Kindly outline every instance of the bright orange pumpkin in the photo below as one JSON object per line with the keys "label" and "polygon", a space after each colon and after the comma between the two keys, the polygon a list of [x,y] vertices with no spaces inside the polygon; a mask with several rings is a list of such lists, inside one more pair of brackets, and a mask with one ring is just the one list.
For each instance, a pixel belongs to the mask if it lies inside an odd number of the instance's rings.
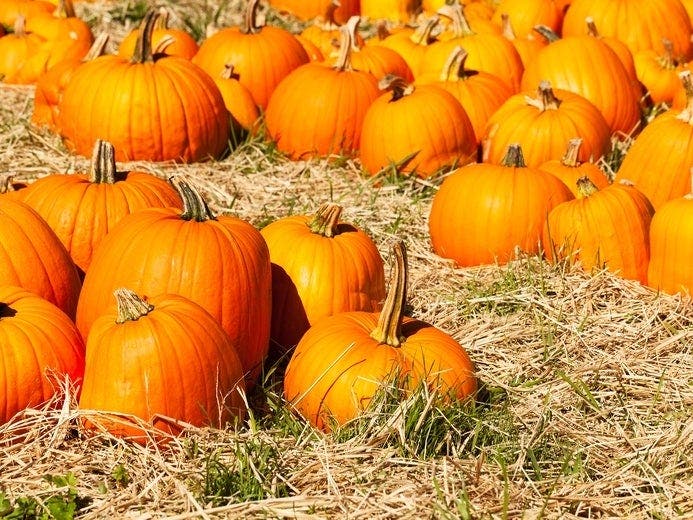
{"label": "bright orange pumpkin", "polygon": [[574,196],[579,196],[579,192],[577,184],[578,178],[587,177],[599,190],[609,185],[609,179],[594,161],[596,158],[590,158],[586,161],[579,160],[579,153],[583,140],[580,138],[574,138],[569,140],[567,150],[561,159],[555,159],[544,162],[537,167],[540,169],[549,172],[564,182],[568,188],[572,191]]}

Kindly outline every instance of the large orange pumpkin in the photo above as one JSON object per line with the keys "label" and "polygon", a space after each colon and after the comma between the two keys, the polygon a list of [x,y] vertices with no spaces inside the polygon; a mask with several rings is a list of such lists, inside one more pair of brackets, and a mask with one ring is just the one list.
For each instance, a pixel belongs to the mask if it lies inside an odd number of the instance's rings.
{"label": "large orange pumpkin", "polygon": [[23,288],[1,284],[0,289],[0,388],[0,424],[7,422],[17,413],[28,407],[39,405],[50,399],[68,376],[73,384],[80,385],[84,369],[84,343],[76,327],[67,315],[50,302]]}
{"label": "large orange pumpkin", "polygon": [[143,21],[138,38],[137,50],[130,60],[117,56],[101,56],[79,67],[64,90],[59,106],[58,126],[69,147],[79,154],[89,156],[97,138],[107,140],[116,147],[116,160],[148,160],[155,161],[176,160],[188,162],[220,157],[227,148],[229,132],[228,115],[222,96],[210,76],[189,61],[180,57],[153,55],[151,37],[158,11],[154,10],[148,13]]}
{"label": "large orange pumpkin", "polygon": [[95,250],[109,231],[126,215],[145,208],[154,207],[182,208],[182,203],[176,191],[169,183],[149,173],[134,171],[117,171],[113,144],[99,140],[95,144],[89,174],[53,174],[40,178],[20,192],[21,200],[36,210],[51,227],[67,249],[74,262],[83,273],[87,270]]}
{"label": "large orange pumpkin", "polygon": [[175,182],[184,204],[183,212],[173,207],[143,209],[126,216],[108,233],[95,253],[85,277],[77,311],[77,324],[84,337],[88,336],[93,323],[112,304],[112,294],[115,289],[125,287],[145,296],[168,293],[184,296],[199,304],[217,319],[236,345],[250,383],[258,377],[262,363],[268,351],[271,313],[271,268],[268,248],[260,233],[246,221],[230,216],[214,216],[199,193],[182,179],[176,177]]}
{"label": "large orange pumpkin", "polygon": [[485,163],[470,164],[458,169],[444,180],[439,190],[434,196],[429,217],[429,231],[434,252],[442,257],[451,259],[461,266],[470,266],[497,262],[504,263],[514,258],[518,249],[530,253],[538,253],[542,230],[551,209],[562,202],[572,199],[573,195],[563,182],[551,174],[524,164],[521,148],[517,145],[510,145],[503,161],[500,165]]}
{"label": "large orange pumpkin", "polygon": [[[116,304],[105,310],[94,323],[87,340],[87,351],[84,379],[79,405],[83,409],[137,417],[168,433],[178,433],[172,422],[179,421],[196,426],[224,427],[226,423],[245,417],[243,368],[234,344],[215,319],[199,305],[184,297],[174,294],[155,295],[145,298],[127,289],[119,288],[114,291]],[[145,432],[125,417],[118,418],[91,419],[102,424],[113,434],[141,442],[146,440]]]}
{"label": "large orange pumpkin", "polygon": [[380,309],[385,295],[385,287],[383,261],[375,244],[366,233],[354,226],[340,220],[342,208],[336,204],[326,203],[321,206],[314,216],[302,215],[291,216],[279,219],[262,229],[261,233],[267,242],[272,263],[272,326],[271,337],[280,352],[294,346],[309,327],[323,317],[346,311],[375,311]]}
{"label": "large orange pumpkin", "polygon": [[466,399],[472,397],[477,389],[474,365],[463,347],[449,335],[427,323],[403,316],[406,294],[406,258],[403,244],[399,242],[394,246],[395,268],[385,304],[380,313],[356,312],[340,313],[320,320],[308,330],[299,343],[287,367],[284,380],[284,395],[294,409],[318,428],[329,430],[336,424],[342,424],[358,416],[367,406],[382,384],[392,383],[390,379],[397,376],[405,391],[425,385],[432,391],[450,399]]}

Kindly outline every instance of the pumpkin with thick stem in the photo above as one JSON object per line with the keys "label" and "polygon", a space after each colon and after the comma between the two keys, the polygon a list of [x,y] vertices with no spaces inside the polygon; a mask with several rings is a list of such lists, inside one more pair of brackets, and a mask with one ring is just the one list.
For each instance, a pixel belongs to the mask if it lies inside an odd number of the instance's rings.
{"label": "pumpkin with thick stem", "polygon": [[292,408],[318,428],[326,430],[355,418],[367,408],[370,401],[384,384],[403,384],[405,393],[426,384],[431,391],[449,399],[471,399],[478,388],[473,363],[462,346],[445,332],[422,321],[404,316],[407,284],[407,270],[405,248],[401,241],[394,244],[395,267],[384,306],[380,313],[356,312],[339,313],[321,320],[311,327],[301,339],[288,364],[284,380],[284,395]]}
{"label": "pumpkin with thick stem", "polygon": [[282,11],[286,11],[302,20],[320,19],[323,16],[328,19],[332,17],[336,23],[345,23],[351,16],[359,14],[360,0],[269,0],[269,4],[276,9]]}
{"label": "pumpkin with thick stem", "polygon": [[25,20],[34,16],[44,14],[51,14],[55,11],[56,5],[50,2],[43,0],[3,0],[0,4],[0,25],[4,27],[8,32],[13,30],[18,17],[22,16]]}
{"label": "pumpkin with thick stem", "polygon": [[352,225],[340,220],[342,208],[334,203],[321,204],[314,216],[298,215],[278,219],[261,230],[269,248],[272,265],[272,322],[271,339],[281,353],[296,345],[309,326],[323,317],[346,311],[375,311],[380,309],[385,295],[385,287],[383,261],[375,244],[365,232]]}
{"label": "pumpkin with thick stem", "polygon": [[654,209],[646,197],[630,183],[615,183],[599,190],[586,176],[577,180],[578,198],[558,205],[551,210],[543,230],[542,243],[547,260],[555,262],[564,258],[571,262],[579,261],[584,269],[607,268],[625,278],[646,282],[649,257],[649,228]]}
{"label": "pumpkin with thick stem", "polygon": [[259,231],[246,221],[227,215],[214,216],[202,195],[181,177],[175,177],[173,181],[183,201],[183,211],[173,208],[148,208],[127,215],[108,233],[95,253],[85,277],[77,312],[77,324],[84,337],[88,336],[92,323],[112,304],[112,293],[116,288],[125,287],[144,295],[172,293],[187,297],[200,305],[217,319],[236,345],[250,385],[256,380],[269,347],[271,308],[271,268],[268,248]]}
{"label": "pumpkin with thick stem", "polygon": [[472,266],[497,262],[502,264],[514,259],[519,250],[532,254],[538,253],[543,226],[551,209],[562,202],[573,199],[573,195],[563,182],[551,174],[525,165],[520,145],[514,144],[509,146],[505,157],[501,164],[477,163],[464,166],[445,178],[439,190],[434,196],[429,217],[429,230],[433,251],[441,257],[453,259],[459,266]]}
{"label": "pumpkin with thick stem", "polygon": [[675,58],[671,42],[666,38],[663,43],[665,51],[662,55],[651,49],[637,52],[633,57],[638,79],[644,86],[650,99],[653,104],[667,103],[671,105],[675,96],[681,85],[679,73],[690,65],[678,62]]}
{"label": "pumpkin with thick stem", "polygon": [[[337,0],[333,0],[327,10],[324,20],[316,20],[305,28],[299,35],[308,40],[318,47],[324,60],[331,62],[333,56],[338,55],[341,37],[341,29],[342,24],[335,19],[335,12],[339,7],[341,3]],[[353,46],[361,46],[364,42],[363,37],[354,30],[352,34]]]}
{"label": "pumpkin with thick stem", "polygon": [[616,173],[616,178],[632,181],[650,200],[656,210],[667,201],[688,194],[690,169],[693,165],[693,90],[693,76],[690,70],[684,70],[679,74],[687,94],[687,105],[681,110],[669,110],[661,114],[648,124],[634,140]]}
{"label": "pumpkin with thick stem", "polygon": [[581,177],[587,177],[599,189],[606,188],[609,184],[609,180],[605,172],[601,170],[595,162],[596,158],[592,157],[585,161],[579,160],[579,153],[584,139],[578,138],[570,139],[565,153],[561,159],[555,159],[544,162],[537,167],[540,169],[549,172],[563,181],[576,197],[579,196],[579,192],[577,182]]}
{"label": "pumpkin with thick stem", "polygon": [[342,29],[340,53],[331,68],[320,63],[310,63],[300,66],[283,79],[272,94],[265,113],[265,122],[268,134],[277,144],[277,148],[293,159],[298,159],[335,154],[351,155],[357,151],[364,117],[369,107],[379,94],[376,78],[368,72],[353,70],[350,61],[353,31],[348,26],[357,22],[358,18],[354,16]]}
{"label": "pumpkin with thick stem", "polygon": [[53,174],[40,178],[21,191],[21,200],[37,211],[54,231],[65,246],[77,267],[84,273],[90,264],[94,252],[105,236],[124,216],[139,210],[152,207],[182,208],[182,202],[174,188],[166,181],[148,173],[135,171],[117,171],[113,144],[98,139],[94,146],[89,174]]}
{"label": "pumpkin with thick stem", "polygon": [[[19,15],[15,23],[13,33],[4,36],[0,38],[0,81],[7,83],[22,83],[18,76],[23,66],[30,57],[36,55],[41,47],[45,40],[39,36],[25,32],[25,18]],[[32,79],[23,83],[32,83]]]}
{"label": "pumpkin with thick stem", "polygon": [[82,390],[79,402],[80,408],[105,413],[89,422],[106,428],[110,433],[144,443],[147,433],[122,415],[134,416],[170,434],[178,433],[171,423],[180,422],[195,426],[225,427],[227,423],[243,419],[246,412],[244,393],[243,367],[233,342],[220,325],[205,309],[185,297],[175,294],[156,294],[147,298],[126,288],[117,288],[113,292],[117,304],[105,310],[94,323],[87,340],[87,353]]}
{"label": "pumpkin with thick stem", "polygon": [[[187,32],[181,29],[173,27],[169,27],[170,12],[167,8],[162,6],[152,35],[152,47],[157,48],[164,39],[171,38],[171,41],[162,50],[163,53],[170,56],[178,56],[190,60],[194,57],[198,50],[198,45],[194,38]],[[118,53],[122,58],[130,59],[133,55],[135,51],[139,29],[134,29],[123,38],[118,48]]]}
{"label": "pumpkin with thick stem", "polygon": [[477,154],[477,141],[471,122],[460,102],[451,94],[439,86],[407,84],[402,78],[389,75],[381,79],[378,86],[385,91],[371,106],[366,114],[361,135],[360,153],[363,167],[372,176],[387,168],[394,168],[401,173],[411,173],[423,178],[430,176],[442,169],[474,162]]}
{"label": "pumpkin with thick stem", "polygon": [[509,15],[504,12],[501,16],[501,34],[513,44],[520,57],[524,68],[534,59],[542,48],[548,44],[548,39],[535,32],[531,33],[524,37],[518,37],[515,33]]}
{"label": "pumpkin with thick stem", "polygon": [[482,138],[484,162],[499,163],[505,155],[508,145],[515,142],[521,145],[526,165],[535,167],[547,161],[561,158],[570,140],[575,137],[579,137],[584,141],[579,151],[579,160],[586,161],[590,159],[596,160],[611,149],[611,134],[609,126],[600,112],[593,104],[580,95],[564,90],[554,90],[549,82],[541,81],[534,97],[526,93],[516,94],[505,101],[489,118]]}
{"label": "pumpkin with thick stem", "polygon": [[68,316],[52,303],[23,288],[2,284],[0,288],[0,386],[3,390],[0,394],[0,424],[7,422],[16,414],[29,407],[41,405],[53,397],[58,389],[65,384],[64,378],[68,376],[71,384],[79,386],[84,372],[85,346],[77,328]]}
{"label": "pumpkin with thick stem", "polygon": [[[130,60],[117,56],[101,56],[80,66],[74,73],[64,91],[59,106],[58,126],[66,144],[78,154],[89,156],[97,139],[107,140],[115,145],[117,161],[140,160],[160,161],[173,160],[189,162],[218,158],[227,150],[229,133],[228,114],[222,96],[210,76],[189,61],[179,57],[154,54],[152,46],[152,34],[159,11],[151,9],[143,19],[135,53]],[[92,87],[98,83],[98,90]]]}
{"label": "pumpkin with thick stem", "polygon": [[[650,242],[650,261],[648,267],[648,275],[647,284],[653,288],[672,294],[679,293],[693,294],[693,227],[691,219],[693,215],[693,185],[690,192],[682,197],[672,199],[663,204],[655,213],[650,224],[649,234]],[[691,168],[691,178],[693,181],[693,168]]]}
{"label": "pumpkin with thick stem", "polygon": [[264,110],[272,93],[281,80],[297,67],[309,62],[308,55],[298,40],[287,30],[272,26],[257,26],[256,15],[259,0],[248,0],[243,25],[239,27],[231,27],[220,30],[205,40],[192,61],[212,76],[217,75],[228,64],[232,64],[240,82],[250,91],[257,105]]}

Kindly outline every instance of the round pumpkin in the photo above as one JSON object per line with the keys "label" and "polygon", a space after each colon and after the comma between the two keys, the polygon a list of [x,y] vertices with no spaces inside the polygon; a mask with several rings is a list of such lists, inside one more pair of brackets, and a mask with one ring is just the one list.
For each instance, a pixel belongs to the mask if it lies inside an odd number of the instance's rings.
{"label": "round pumpkin", "polygon": [[[124,287],[114,290],[116,305],[108,309],[95,321],[87,339],[87,351],[83,382],[79,405],[82,409],[136,417],[170,434],[179,432],[172,423],[178,421],[195,426],[211,426],[220,428],[245,416],[243,368],[234,344],[215,318],[191,300],[176,294],[155,295],[147,299]],[[125,417],[120,420],[108,417],[100,422],[113,434],[141,442],[146,440],[146,433]]]}
{"label": "round pumpkin", "polygon": [[574,138],[569,140],[567,148],[565,153],[561,159],[555,159],[547,161],[539,165],[538,168],[552,174],[562,180],[575,196],[579,196],[579,191],[577,183],[578,179],[586,176],[599,190],[609,185],[609,180],[607,176],[594,161],[594,157],[589,158],[587,161],[580,161],[579,154],[583,140],[580,138]]}
{"label": "round pumpkin", "polygon": [[308,328],[323,317],[346,311],[378,311],[385,296],[385,287],[383,261],[375,244],[367,234],[355,226],[340,220],[342,208],[336,204],[327,203],[320,206],[314,216],[298,215],[281,218],[263,228],[261,232],[268,246],[272,263],[272,320],[271,339],[281,352],[295,346]]}
{"label": "round pumpkin", "polygon": [[23,288],[2,284],[0,288],[0,384],[3,390],[0,394],[0,424],[7,422],[16,414],[28,407],[40,405],[49,400],[64,383],[66,375],[72,384],[79,386],[83,375],[85,348],[80,333],[69,317],[52,303]]}
{"label": "round pumpkin", "polygon": [[502,16],[506,15],[512,20],[515,33],[522,38],[530,37],[533,33],[534,27],[539,24],[548,26],[554,31],[559,32],[562,24],[563,14],[557,5],[554,0],[501,0],[497,3],[492,20],[499,26],[503,25]]}
{"label": "round pumpkin", "polygon": [[269,4],[277,10],[289,12],[296,17],[302,20],[309,20],[322,17],[329,18],[331,15],[337,23],[345,23],[351,16],[359,14],[360,4],[360,0],[340,0],[337,2],[334,0],[269,0]]}
{"label": "round pumpkin", "polygon": [[77,324],[84,337],[88,336],[93,323],[112,304],[112,294],[115,289],[125,286],[142,295],[178,294],[198,303],[217,319],[236,345],[249,382],[254,382],[259,375],[262,363],[268,351],[271,313],[271,266],[267,246],[259,231],[245,221],[228,215],[214,216],[199,193],[181,178],[174,178],[176,186],[183,201],[183,211],[173,208],[148,208],[127,215],[108,233],[95,253],[86,273],[77,311]]}
{"label": "round pumpkin", "polygon": [[292,408],[316,427],[327,431],[360,415],[383,384],[402,383],[405,393],[426,384],[430,391],[448,399],[472,399],[477,389],[474,365],[463,347],[445,332],[425,322],[403,316],[407,281],[405,249],[400,241],[394,247],[395,263],[394,272],[384,307],[380,313],[358,312],[344,312],[320,320],[307,331],[296,348],[286,369],[284,381],[284,395]]}

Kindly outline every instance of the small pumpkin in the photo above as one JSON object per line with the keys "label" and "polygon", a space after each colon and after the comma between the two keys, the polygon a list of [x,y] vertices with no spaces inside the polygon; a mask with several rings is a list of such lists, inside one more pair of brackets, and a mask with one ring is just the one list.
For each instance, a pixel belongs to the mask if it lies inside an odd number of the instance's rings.
{"label": "small pumpkin", "polygon": [[[125,288],[114,290],[116,305],[109,308],[95,321],[87,339],[87,352],[83,383],[79,404],[81,409],[136,417],[169,434],[179,433],[171,422],[177,421],[196,426],[211,426],[220,428],[245,416],[243,368],[234,344],[215,319],[200,306],[180,295],[168,294],[145,297]],[[146,433],[131,420],[108,417],[93,420],[116,435],[140,442],[147,441]]]}
{"label": "small pumpkin", "polygon": [[327,13],[338,23],[345,23],[351,16],[359,14],[360,0],[269,0],[269,4],[277,10],[289,12],[296,17],[302,20],[307,20],[318,19]]}
{"label": "small pumpkin", "polygon": [[533,35],[533,29],[537,24],[546,25],[556,32],[560,31],[563,18],[563,14],[556,4],[554,0],[524,0],[520,2],[516,0],[500,0],[495,9],[492,21],[501,27],[503,15],[507,16],[512,20],[515,33],[522,38],[526,38]]}
{"label": "small pumpkin", "polygon": [[238,144],[249,135],[253,135],[258,128],[260,117],[260,112],[250,91],[238,80],[238,76],[232,64],[227,64],[222,72],[213,79],[219,90],[229,113],[230,135],[230,141],[234,146]]}
{"label": "small pumpkin", "polygon": [[278,347],[278,351],[283,352],[296,345],[307,329],[323,317],[346,311],[376,311],[380,309],[385,296],[384,264],[375,244],[367,234],[355,226],[340,220],[342,207],[333,203],[324,203],[314,215],[296,215],[278,219],[261,230],[269,249],[272,263],[272,322],[271,339]]}
{"label": "small pumpkin", "polygon": [[425,384],[432,391],[448,399],[464,400],[472,398],[478,388],[474,365],[464,348],[448,334],[425,322],[404,316],[407,284],[406,257],[404,246],[401,241],[394,245],[395,266],[386,301],[380,313],[358,312],[344,312],[322,319],[310,328],[300,341],[289,362],[284,379],[284,394],[291,407],[313,425],[324,430],[330,430],[336,425],[345,423],[362,413],[381,386],[398,376],[406,392]]}
{"label": "small pumpkin", "polygon": [[599,190],[609,185],[609,180],[607,176],[594,161],[594,157],[586,161],[579,160],[579,153],[583,140],[580,138],[574,138],[569,140],[567,148],[565,153],[561,159],[555,159],[544,162],[537,167],[540,169],[549,172],[563,181],[576,197],[580,195],[577,183],[578,179],[586,176]]}

